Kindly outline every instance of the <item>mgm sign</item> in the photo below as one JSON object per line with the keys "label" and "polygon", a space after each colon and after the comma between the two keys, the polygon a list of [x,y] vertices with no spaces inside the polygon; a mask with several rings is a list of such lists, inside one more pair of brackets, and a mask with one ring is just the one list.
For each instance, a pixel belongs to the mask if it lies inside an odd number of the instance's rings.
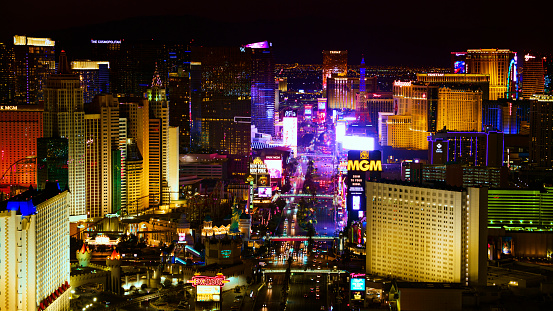
{"label": "mgm sign", "polygon": [[347,193],[346,204],[348,212],[348,222],[359,220],[364,217],[366,209],[365,182],[367,179],[367,174],[369,180],[379,179],[382,170],[381,155],[380,151],[367,151],[351,150],[348,152],[347,171]]}

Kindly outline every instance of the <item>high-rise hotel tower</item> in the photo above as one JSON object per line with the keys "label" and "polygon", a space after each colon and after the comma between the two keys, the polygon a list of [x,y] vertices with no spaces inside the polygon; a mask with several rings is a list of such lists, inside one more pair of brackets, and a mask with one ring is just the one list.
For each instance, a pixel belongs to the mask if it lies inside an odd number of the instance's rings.
{"label": "high-rise hotel tower", "polygon": [[66,138],[68,141],[68,186],[71,193],[70,200],[70,215],[71,221],[77,221],[82,219],[86,219],[85,188],[85,126],[84,117],[83,94],[78,75],[71,74],[70,69],[65,52],[61,51],[58,73],[50,76],[47,81],[45,92],[44,118],[43,123],[44,128],[43,132],[44,138]]}

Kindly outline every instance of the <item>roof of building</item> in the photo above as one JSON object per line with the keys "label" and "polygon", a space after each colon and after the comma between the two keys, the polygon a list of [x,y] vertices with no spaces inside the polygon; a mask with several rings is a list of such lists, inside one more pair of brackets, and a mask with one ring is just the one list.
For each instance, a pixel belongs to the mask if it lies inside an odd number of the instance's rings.
{"label": "roof of building", "polygon": [[63,192],[59,187],[59,184],[56,182],[47,182],[45,188],[45,189],[38,191],[32,187],[31,187],[26,191],[20,194],[10,198],[8,200],[0,202],[0,211],[10,210],[16,211],[18,215],[28,216],[36,213],[36,206],[42,203]]}

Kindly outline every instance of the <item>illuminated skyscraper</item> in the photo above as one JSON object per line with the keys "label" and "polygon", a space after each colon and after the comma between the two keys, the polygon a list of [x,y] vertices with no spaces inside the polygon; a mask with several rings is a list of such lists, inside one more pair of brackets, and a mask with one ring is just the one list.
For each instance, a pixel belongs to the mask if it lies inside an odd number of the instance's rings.
{"label": "illuminated skyscraper", "polygon": [[410,186],[406,184],[367,182],[365,189],[367,200],[367,231],[372,233],[367,235],[366,250],[366,265],[367,273],[415,282],[431,282],[462,283],[468,285],[485,285],[487,278],[487,230],[488,188],[446,188]]}
{"label": "illuminated skyscraper", "polygon": [[531,164],[540,167],[545,167],[549,168],[553,167],[553,96],[549,95],[536,95],[531,98],[530,123],[530,158]]}
{"label": "illuminated skyscraper", "polygon": [[537,94],[544,94],[544,66],[543,64],[544,58],[530,54],[526,54],[524,58],[522,74],[522,97],[525,99],[529,99],[532,95]]}
{"label": "illuminated skyscraper", "polygon": [[119,103],[120,117],[126,119],[127,137],[125,167],[126,185],[127,213],[133,214],[146,209],[149,205],[149,183],[150,175],[149,166],[150,130],[149,125],[150,123],[149,100],[140,98],[119,98]]}
{"label": "illuminated skyscraper", "polygon": [[0,43],[0,105],[14,104],[15,88],[15,80],[14,57],[13,47],[3,43]]}
{"label": "illuminated skyscraper", "polygon": [[516,96],[516,91],[517,60],[516,53],[506,49],[468,49],[466,56],[466,61],[467,73],[472,74],[486,74],[490,76],[490,100],[496,100],[500,98],[511,98]]}
{"label": "illuminated skyscraper", "polygon": [[482,99],[486,101],[490,99],[489,92],[490,94],[490,76],[485,74],[454,74],[432,73],[417,73],[417,82],[430,83],[434,85],[459,88],[465,88],[473,90],[478,90],[482,92]]}
{"label": "illuminated skyscraper", "polygon": [[454,131],[481,131],[482,127],[482,92],[463,89],[454,89],[446,87],[440,87],[438,93],[438,104],[437,125],[437,129],[440,130],[445,128]]}
{"label": "illuminated skyscraper", "polygon": [[[411,116],[411,136],[412,140],[411,144],[404,146],[394,146],[397,148],[406,148],[424,150],[428,148],[427,138],[431,132],[435,132],[437,123],[438,86],[420,84],[409,82],[395,81],[393,88],[394,113],[401,116]],[[392,133],[388,129],[388,140],[394,140]],[[388,117],[388,123],[392,119]]]}
{"label": "illuminated skyscraper", "polygon": [[272,44],[265,41],[246,45],[245,48],[251,48],[252,62],[251,87],[251,118],[252,124],[256,126],[258,132],[274,136],[275,92],[275,86],[274,59],[271,46]]}
{"label": "illuminated skyscraper", "polygon": [[40,100],[44,100],[44,89],[48,76],[55,73],[55,42],[48,38],[37,38],[22,36],[14,36],[15,70],[15,105],[30,104],[37,104]]}
{"label": "illuminated skyscraper", "polygon": [[[103,94],[95,97],[92,103],[88,104],[86,108],[87,112],[85,119],[86,151],[86,197],[87,217],[103,217],[108,214],[120,212],[121,207],[121,186],[125,184],[125,180],[120,178],[125,172],[121,170],[120,129],[119,107],[118,100],[111,95]],[[123,134],[126,134],[125,121],[123,124]],[[119,192],[114,190],[119,188]]]}
{"label": "illuminated skyscraper", "polygon": [[36,167],[34,161],[28,158],[37,156],[37,138],[43,137],[43,109],[42,105],[31,105],[7,106],[0,104],[0,174],[4,175],[4,179],[0,179],[0,184],[5,185],[16,185],[27,188],[30,186],[36,187],[37,183],[36,176]]}
{"label": "illuminated skyscraper", "polygon": [[86,197],[85,188],[86,183],[85,150],[86,146],[85,135],[84,109],[83,102],[83,95],[78,76],[71,73],[64,50],[60,56],[59,68],[58,73],[50,76],[47,81],[45,92],[44,120],[43,124],[44,126],[43,135],[47,138],[64,138],[68,139],[68,185],[71,193],[70,200],[70,214],[72,220],[76,221],[82,219],[86,219],[86,205],[85,201]]}
{"label": "illuminated skyscraper", "polygon": [[201,126],[201,147],[229,156],[229,175],[238,178],[244,178],[248,167],[250,152],[251,130],[251,101],[252,49],[241,47],[202,47],[192,49],[193,60],[201,63],[201,73],[202,97],[200,113],[195,114],[200,117],[199,122],[195,118],[193,122]]}
{"label": "illuminated skyscraper", "polygon": [[347,50],[342,51],[323,51],[323,73],[323,93],[327,88],[327,79],[333,75],[337,75],[344,78],[347,74]]}
{"label": "illuminated skyscraper", "polygon": [[166,95],[166,90],[163,86],[159,75],[156,70],[151,86],[147,92],[147,98],[149,101],[150,112],[151,116],[150,120],[149,149],[150,189],[149,188],[150,200],[150,205],[166,204],[162,201],[161,192],[163,183],[167,183],[168,169],[168,155],[167,151],[169,123],[169,110]]}
{"label": "illuminated skyscraper", "polygon": [[83,90],[83,99],[84,103],[90,103],[96,95],[110,92],[109,85],[109,62],[105,61],[78,60],[78,61],[71,62],[71,68],[75,73],[79,75],[81,87]]}

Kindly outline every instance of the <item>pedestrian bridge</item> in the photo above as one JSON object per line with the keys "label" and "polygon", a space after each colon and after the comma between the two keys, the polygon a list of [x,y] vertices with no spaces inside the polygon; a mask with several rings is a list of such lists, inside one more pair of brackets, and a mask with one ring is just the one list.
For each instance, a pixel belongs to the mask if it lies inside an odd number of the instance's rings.
{"label": "pedestrian bridge", "polygon": [[[291,269],[291,273],[321,273],[338,274],[342,274],[349,273],[345,270],[324,269],[312,269],[308,268],[310,269]],[[261,271],[265,274],[281,273],[285,273],[287,269],[265,269]]]}
{"label": "pedestrian bridge", "polygon": [[[288,236],[284,237],[280,236],[269,236],[268,239],[272,241],[287,241],[285,242],[294,241],[308,241],[310,237],[306,236]],[[319,240],[323,240],[330,241],[335,239],[335,237],[329,236],[313,236],[312,239],[316,241]]]}
{"label": "pedestrian bridge", "polygon": [[[313,197],[313,195],[309,194],[281,194],[280,197],[288,198],[291,197]],[[319,199],[334,199],[334,195],[330,195],[318,194],[314,196]]]}

